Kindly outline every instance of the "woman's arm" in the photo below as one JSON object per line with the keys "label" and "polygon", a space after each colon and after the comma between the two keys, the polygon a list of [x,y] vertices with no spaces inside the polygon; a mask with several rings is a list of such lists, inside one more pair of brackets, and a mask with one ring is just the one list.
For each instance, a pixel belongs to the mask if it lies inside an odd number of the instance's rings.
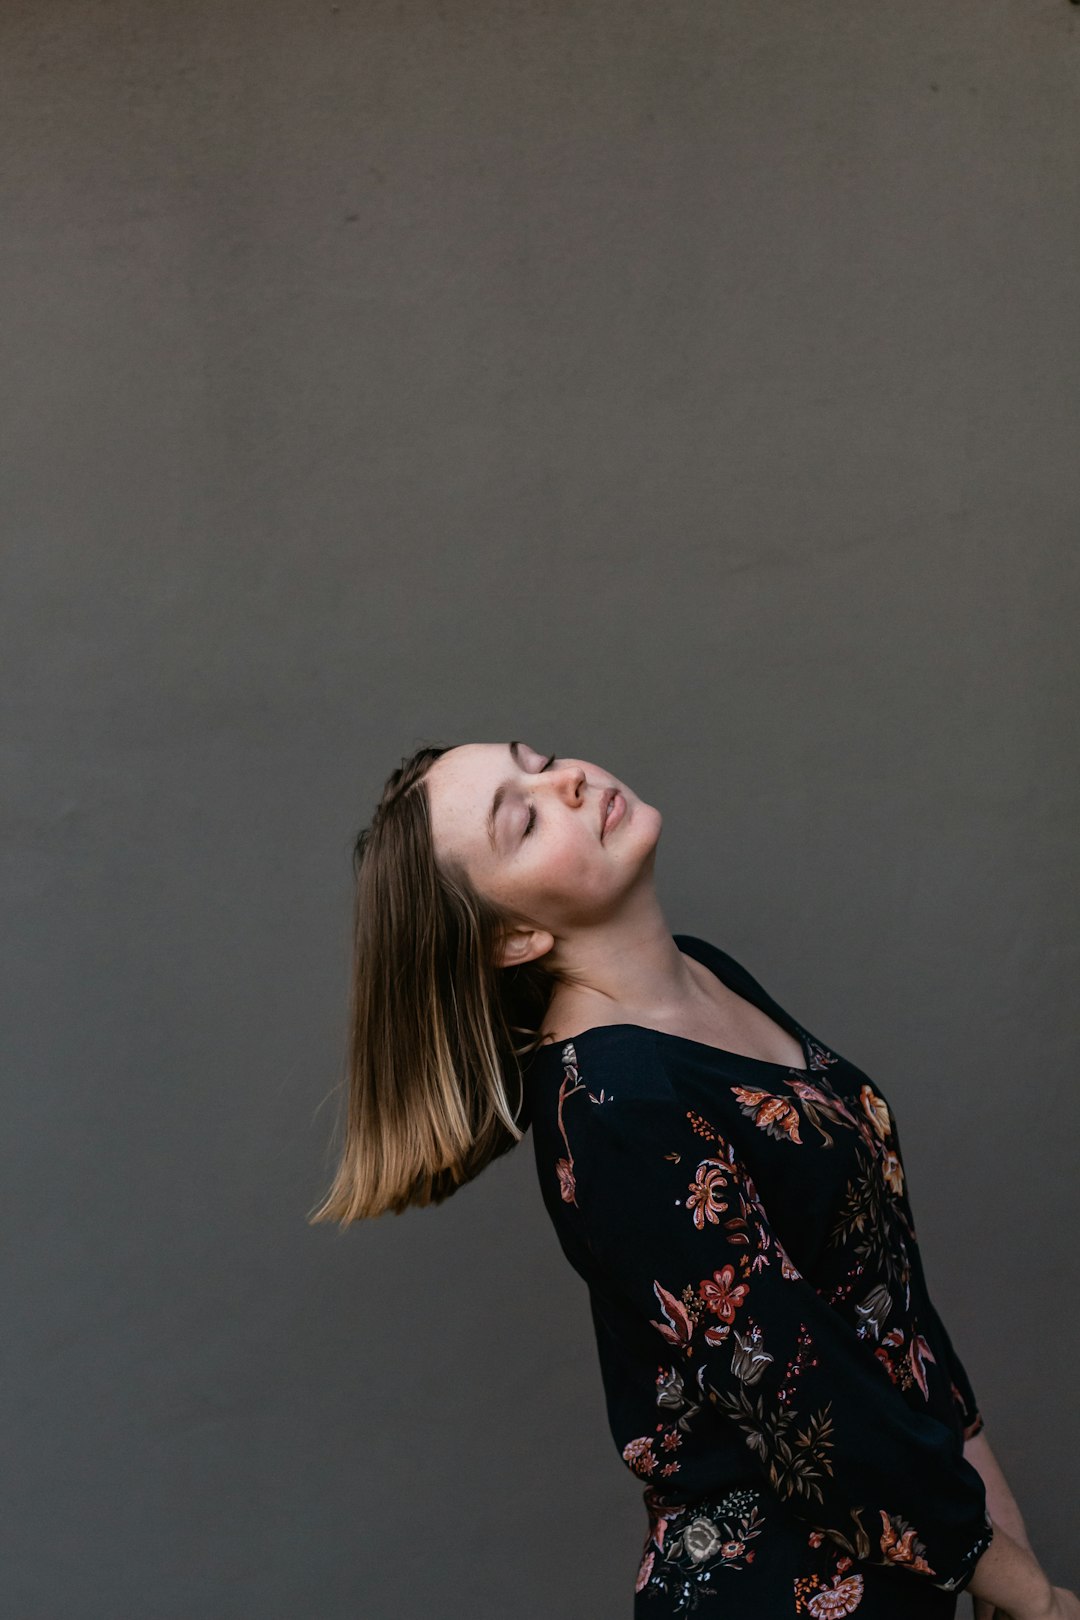
{"label": "woman's arm", "polygon": [[963,1452],[965,1459],[975,1467],[985,1484],[987,1509],[994,1524],[1004,1529],[1012,1539],[1026,1549],[1031,1550],[1026,1528],[1021,1513],[1001,1468],[992,1450],[984,1429],[964,1443]]}
{"label": "woman's arm", "polygon": [[979,1559],[967,1587],[977,1602],[985,1602],[1003,1611],[1012,1620],[1080,1620],[1080,1600],[1069,1590],[1052,1586],[1031,1551],[1013,1539],[1003,1527],[994,1522],[994,1535],[990,1546]]}
{"label": "woman's arm", "polygon": [[[964,1443],[964,1456],[976,1469],[982,1478],[986,1489],[987,1508],[995,1525],[1001,1527],[1022,1547],[1031,1550],[1024,1522],[1018,1506],[987,1438],[985,1427]],[[988,1599],[973,1596],[973,1620],[1007,1620],[1005,1612]]]}

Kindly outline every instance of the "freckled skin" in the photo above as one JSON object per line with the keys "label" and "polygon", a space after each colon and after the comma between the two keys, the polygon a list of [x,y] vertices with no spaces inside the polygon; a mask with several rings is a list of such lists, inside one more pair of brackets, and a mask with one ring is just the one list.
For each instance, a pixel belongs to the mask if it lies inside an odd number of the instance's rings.
{"label": "freckled skin", "polygon": [[[509,944],[504,960],[518,962],[549,954],[546,966],[553,969],[568,956],[567,944],[603,930],[607,951],[617,948],[621,933],[667,932],[651,883],[662,815],[606,769],[587,761],[559,756],[544,770],[549,756],[521,743],[519,765],[505,743],[474,743],[453,748],[430,766],[426,779],[436,857],[458,861],[480,892],[509,907],[522,924],[522,937]],[[602,795],[616,786],[627,802],[620,822],[600,837]],[[498,814],[498,842],[494,852],[488,843],[485,822],[495,789],[502,782],[511,787]],[[534,813],[530,831],[525,831],[530,810]]]}
{"label": "freckled skin", "polygon": [[[605,769],[588,761],[540,752],[522,741],[512,755],[509,743],[461,744],[434,760],[425,778],[436,861],[461,867],[477,891],[507,909],[514,920],[499,943],[497,966],[540,960],[554,982],[544,1021],[552,1040],[601,1024],[627,1022],[681,1033],[687,1037],[769,1056],[786,1043],[799,1063],[795,1042],[678,948],[655,888],[655,862],[663,819],[660,812]],[[626,801],[621,818],[601,835],[601,810],[605,794],[615,787]],[[490,846],[485,825],[496,789],[507,790],[497,817],[496,848]]]}

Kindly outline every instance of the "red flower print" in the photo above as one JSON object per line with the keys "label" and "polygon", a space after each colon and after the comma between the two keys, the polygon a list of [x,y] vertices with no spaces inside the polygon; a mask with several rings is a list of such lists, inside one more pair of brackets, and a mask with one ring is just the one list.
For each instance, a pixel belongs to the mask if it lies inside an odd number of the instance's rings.
{"label": "red flower print", "polygon": [[571,1161],[565,1158],[560,1158],[556,1164],[556,1171],[559,1183],[561,1196],[565,1202],[574,1202],[576,1189],[575,1179]]}
{"label": "red flower print", "polygon": [[911,1370],[925,1400],[929,1398],[928,1386],[924,1366],[925,1362],[935,1363],[935,1359],[925,1338],[920,1334],[914,1334],[911,1340],[908,1351],[908,1359]]}
{"label": "red flower print", "polygon": [[689,1344],[693,1330],[693,1321],[682,1302],[662,1286],[659,1282],[654,1280],[653,1287],[661,1306],[665,1322],[652,1320],[651,1323],[669,1343],[681,1348],[686,1348]]}
{"label": "red flower print", "polygon": [[924,1559],[925,1546],[917,1539],[915,1529],[897,1516],[890,1516],[883,1510],[879,1510],[884,1529],[881,1539],[881,1550],[887,1562],[908,1567],[914,1570],[932,1575],[936,1573]]}
{"label": "red flower print", "polygon": [[874,1354],[881,1362],[893,1383],[897,1383],[898,1375],[889,1356],[888,1352],[884,1347],[880,1346],[875,1349]]}
{"label": "red flower print", "polygon": [[769,1093],[739,1086],[731,1088],[745,1114],[752,1118],[757,1126],[778,1139],[788,1138],[798,1144],[802,1144],[798,1129],[799,1115],[793,1104],[782,1098]]}
{"label": "red flower print", "polygon": [[736,1309],[745,1299],[749,1291],[748,1284],[735,1284],[735,1268],[729,1264],[713,1273],[713,1278],[704,1280],[699,1284],[699,1293],[708,1310],[723,1322],[730,1323],[734,1321]]}
{"label": "red flower print", "polygon": [[701,1231],[706,1221],[716,1223],[720,1213],[729,1207],[719,1196],[720,1189],[727,1186],[727,1178],[715,1160],[704,1160],[698,1167],[695,1179],[686,1202],[686,1207],[692,1211],[695,1226]]}
{"label": "red flower print", "polygon": [[650,1549],[642,1560],[635,1585],[635,1592],[640,1593],[647,1583],[651,1574],[655,1557],[655,1551]]}

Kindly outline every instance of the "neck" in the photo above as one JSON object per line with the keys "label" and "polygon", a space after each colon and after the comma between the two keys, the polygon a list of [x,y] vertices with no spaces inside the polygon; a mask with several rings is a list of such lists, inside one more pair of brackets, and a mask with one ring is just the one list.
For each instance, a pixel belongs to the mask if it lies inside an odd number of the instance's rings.
{"label": "neck", "polygon": [[700,984],[672,937],[672,932],[652,888],[629,898],[617,915],[598,923],[577,927],[558,937],[544,964],[557,982],[553,998],[564,1011],[571,1009],[585,1020],[611,1021],[620,1013],[660,1024],[700,993]]}

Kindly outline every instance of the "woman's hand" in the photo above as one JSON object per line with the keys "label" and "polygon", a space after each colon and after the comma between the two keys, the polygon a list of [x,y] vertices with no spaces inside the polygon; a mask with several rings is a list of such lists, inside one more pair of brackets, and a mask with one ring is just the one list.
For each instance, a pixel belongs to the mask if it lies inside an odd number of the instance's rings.
{"label": "woman's hand", "polygon": [[1052,1588],[1054,1603],[1047,1620],[1080,1620],[1080,1597],[1070,1590],[1058,1587]]}
{"label": "woman's hand", "polygon": [[1051,1587],[1047,1607],[1035,1609],[1018,1608],[1008,1613],[988,1600],[975,1597],[973,1606],[975,1620],[1080,1620],[1080,1597],[1067,1588]]}

